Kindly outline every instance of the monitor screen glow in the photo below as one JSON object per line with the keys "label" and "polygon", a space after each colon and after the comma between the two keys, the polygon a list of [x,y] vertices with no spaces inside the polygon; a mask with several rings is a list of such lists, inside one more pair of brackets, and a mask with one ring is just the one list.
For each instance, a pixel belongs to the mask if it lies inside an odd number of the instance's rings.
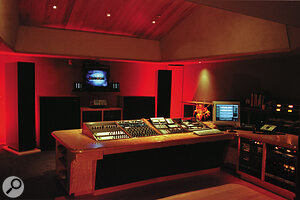
{"label": "monitor screen glow", "polygon": [[86,84],[91,87],[107,87],[108,85],[108,75],[107,71],[99,69],[95,69],[91,70],[88,70],[86,74]]}
{"label": "monitor screen glow", "polygon": [[240,104],[239,102],[227,101],[214,101],[213,104],[214,104],[213,117],[213,122],[215,125],[219,125],[230,126],[239,127],[240,125]]}

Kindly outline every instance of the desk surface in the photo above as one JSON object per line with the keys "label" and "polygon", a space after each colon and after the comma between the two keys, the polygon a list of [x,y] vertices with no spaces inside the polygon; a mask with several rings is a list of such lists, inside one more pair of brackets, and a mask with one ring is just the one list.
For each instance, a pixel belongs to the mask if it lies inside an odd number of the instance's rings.
{"label": "desk surface", "polygon": [[298,145],[298,136],[289,134],[279,135],[272,135],[260,134],[254,133],[251,131],[238,130],[236,134],[238,136],[246,138],[260,141],[266,143],[280,146],[295,150],[297,149]]}
{"label": "desk surface", "polygon": [[130,151],[163,147],[187,144],[190,144],[204,142],[211,142],[225,140],[232,140],[235,136],[243,137],[255,140],[292,149],[297,149],[298,145],[298,136],[294,135],[287,134],[283,135],[271,135],[255,134],[250,131],[239,130],[235,133],[223,132],[225,133],[202,136],[199,136],[192,133],[171,134],[154,136],[142,137],[125,139],[115,140],[111,140],[98,142],[90,138],[82,133],[82,129],[76,129],[72,130],[67,130],[55,131],[52,133],[53,137],[65,146],[71,151],[99,150],[99,149],[103,150],[104,154],[109,154]]}
{"label": "desk surface", "polygon": [[225,140],[230,140],[234,139],[235,134],[229,133],[223,133],[204,136],[199,136],[192,133],[171,134],[154,136],[132,138],[126,139],[115,140],[101,141],[98,142],[90,138],[82,133],[82,129],[75,129],[73,130],[68,130],[54,131],[52,134],[53,137],[65,146],[71,151],[76,151],[95,150],[102,149],[104,152],[104,154],[108,154],[120,152],[129,151],[147,149],[178,145],[198,143],[201,142],[209,142]]}

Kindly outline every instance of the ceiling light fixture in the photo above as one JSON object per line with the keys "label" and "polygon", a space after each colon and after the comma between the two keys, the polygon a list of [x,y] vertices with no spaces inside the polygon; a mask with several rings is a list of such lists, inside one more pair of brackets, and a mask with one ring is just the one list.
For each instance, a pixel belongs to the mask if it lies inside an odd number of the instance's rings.
{"label": "ceiling light fixture", "polygon": [[153,18],[152,23],[153,24],[155,24],[157,21],[161,16],[162,15],[157,15],[157,16]]}

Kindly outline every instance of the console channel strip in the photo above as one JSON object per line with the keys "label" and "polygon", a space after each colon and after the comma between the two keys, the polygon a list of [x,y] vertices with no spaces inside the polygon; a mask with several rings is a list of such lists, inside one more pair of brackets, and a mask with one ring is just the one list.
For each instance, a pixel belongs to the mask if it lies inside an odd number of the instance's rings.
{"label": "console channel strip", "polygon": [[83,123],[83,133],[88,136],[98,141],[111,140],[122,139],[131,138],[114,122],[85,122],[87,123]]}
{"label": "console channel strip", "polygon": [[178,119],[174,119],[174,121],[175,121],[189,132],[193,132],[195,134],[201,136],[203,135],[218,134],[223,132],[217,129],[213,129],[208,127],[208,126],[201,122],[196,120],[197,119],[186,120]]}
{"label": "console channel strip", "polygon": [[160,135],[151,128],[142,120],[125,120],[123,121],[119,121],[117,122],[119,126],[123,128],[127,133],[133,137],[143,137],[147,136]]}
{"label": "console channel strip", "polygon": [[172,120],[171,118],[158,117],[156,118],[150,118],[150,121],[154,127],[158,130],[163,134],[169,134],[180,133],[184,133],[189,132],[183,128]]}

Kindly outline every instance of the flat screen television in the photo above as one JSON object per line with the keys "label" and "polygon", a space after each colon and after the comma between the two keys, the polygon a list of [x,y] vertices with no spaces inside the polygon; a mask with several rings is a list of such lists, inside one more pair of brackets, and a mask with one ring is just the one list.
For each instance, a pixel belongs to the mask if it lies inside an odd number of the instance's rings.
{"label": "flat screen television", "polygon": [[99,90],[104,90],[109,88],[109,82],[110,72],[108,67],[100,67],[96,66],[94,67],[89,67],[85,69],[84,74],[84,83],[85,89],[90,90],[96,91]]}
{"label": "flat screen television", "polygon": [[234,101],[213,101],[213,106],[214,104],[213,111],[213,123],[218,126],[238,127],[240,127],[240,102]]}

